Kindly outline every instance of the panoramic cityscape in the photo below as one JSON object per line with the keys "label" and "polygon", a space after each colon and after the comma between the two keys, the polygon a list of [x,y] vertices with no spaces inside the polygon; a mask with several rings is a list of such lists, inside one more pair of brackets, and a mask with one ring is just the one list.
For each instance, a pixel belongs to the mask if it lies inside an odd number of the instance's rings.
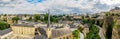
{"label": "panoramic cityscape", "polygon": [[120,0],[0,0],[0,39],[120,39]]}

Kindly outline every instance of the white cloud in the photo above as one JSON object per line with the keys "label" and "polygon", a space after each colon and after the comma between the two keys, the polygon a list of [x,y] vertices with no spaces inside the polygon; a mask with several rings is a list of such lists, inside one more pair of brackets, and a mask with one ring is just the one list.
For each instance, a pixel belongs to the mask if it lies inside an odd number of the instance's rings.
{"label": "white cloud", "polygon": [[111,5],[120,4],[120,0],[100,0],[100,2],[104,4]]}
{"label": "white cloud", "polygon": [[71,13],[69,12],[76,13],[90,13],[88,12],[93,13],[97,13],[103,11],[107,11],[115,6],[120,6],[120,0],[43,0],[42,2],[38,3],[30,3],[25,0],[3,0],[1,1],[0,2],[0,12],[7,13],[45,13],[43,12],[47,10],[45,9],[51,9],[52,13]]}
{"label": "white cloud", "polygon": [[2,0],[0,1],[6,2],[10,2],[12,0]]}

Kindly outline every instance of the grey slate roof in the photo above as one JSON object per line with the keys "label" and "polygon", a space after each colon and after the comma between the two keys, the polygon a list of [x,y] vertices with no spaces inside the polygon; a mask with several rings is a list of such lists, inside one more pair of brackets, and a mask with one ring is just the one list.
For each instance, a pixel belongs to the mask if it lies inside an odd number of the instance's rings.
{"label": "grey slate roof", "polygon": [[71,33],[73,32],[69,29],[55,29],[53,30],[52,31],[52,38],[55,38],[66,35],[67,34]]}
{"label": "grey slate roof", "polygon": [[38,29],[41,34],[42,35],[46,36],[47,38],[47,36],[46,32],[44,28],[40,28],[40,26]]}
{"label": "grey slate roof", "polygon": [[22,24],[13,24],[13,26],[18,26],[29,27],[34,27],[34,24],[31,24],[26,23]]}
{"label": "grey slate roof", "polygon": [[9,29],[1,30],[0,32],[0,36],[2,36],[12,31],[11,28],[7,28]]}

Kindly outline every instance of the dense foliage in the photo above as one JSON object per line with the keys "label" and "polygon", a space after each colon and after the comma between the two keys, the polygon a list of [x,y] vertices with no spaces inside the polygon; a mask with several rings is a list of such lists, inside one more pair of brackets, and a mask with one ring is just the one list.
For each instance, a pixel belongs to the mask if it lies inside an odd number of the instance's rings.
{"label": "dense foliage", "polygon": [[36,23],[39,19],[40,21],[40,17],[41,18],[39,14],[35,14],[34,16],[34,20]]}
{"label": "dense foliage", "polygon": [[98,35],[99,31],[99,27],[98,29],[95,25],[92,25],[94,24],[90,25],[90,30],[85,39],[100,39],[100,36]]}
{"label": "dense foliage", "polygon": [[14,17],[12,18],[13,22],[17,23],[18,19],[19,20],[21,19],[18,17]]}
{"label": "dense foliage", "polygon": [[[54,23],[58,22],[57,16],[50,16],[50,21],[52,22],[56,22]],[[46,22],[48,21],[48,14],[45,14],[44,17],[43,21]]]}
{"label": "dense foliage", "polygon": [[27,17],[27,14],[24,14],[24,17]]}
{"label": "dense foliage", "polygon": [[104,15],[109,16],[110,14],[110,12],[106,12],[106,14]]}
{"label": "dense foliage", "polygon": [[77,30],[73,31],[73,33],[74,39],[79,39],[80,37],[80,31],[78,30]]}
{"label": "dense foliage", "polygon": [[32,17],[29,17],[28,21],[32,21]]}
{"label": "dense foliage", "polygon": [[84,18],[83,21],[84,25],[86,22],[89,26],[89,33],[86,34],[88,35],[84,38],[87,39],[100,39],[100,36],[98,35],[99,31],[99,27],[98,29],[95,24],[95,19],[93,18]]}
{"label": "dense foliage", "polygon": [[81,33],[83,29],[82,27],[78,27],[78,29]]}
{"label": "dense foliage", "polygon": [[[41,17],[39,14],[35,14],[34,17],[34,21],[37,22],[39,21],[37,20],[39,20],[43,22],[47,23],[48,19],[48,14],[43,14]],[[58,16],[52,15],[54,16],[50,16],[50,21],[52,22],[56,22],[54,23],[58,22]],[[32,17],[28,19],[29,21],[33,18]]]}
{"label": "dense foliage", "polygon": [[83,23],[88,23],[95,24],[95,19],[93,18],[84,18],[83,21]]}
{"label": "dense foliage", "polygon": [[6,29],[10,27],[11,26],[3,21],[0,21],[0,30],[2,30]]}

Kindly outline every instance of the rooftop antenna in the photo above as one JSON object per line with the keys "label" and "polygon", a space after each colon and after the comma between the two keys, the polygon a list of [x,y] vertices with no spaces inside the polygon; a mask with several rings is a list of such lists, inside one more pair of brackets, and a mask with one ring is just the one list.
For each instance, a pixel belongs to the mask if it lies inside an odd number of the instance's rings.
{"label": "rooftop antenna", "polygon": [[48,12],[48,22],[47,27],[50,27],[50,11],[49,8],[47,14]]}

